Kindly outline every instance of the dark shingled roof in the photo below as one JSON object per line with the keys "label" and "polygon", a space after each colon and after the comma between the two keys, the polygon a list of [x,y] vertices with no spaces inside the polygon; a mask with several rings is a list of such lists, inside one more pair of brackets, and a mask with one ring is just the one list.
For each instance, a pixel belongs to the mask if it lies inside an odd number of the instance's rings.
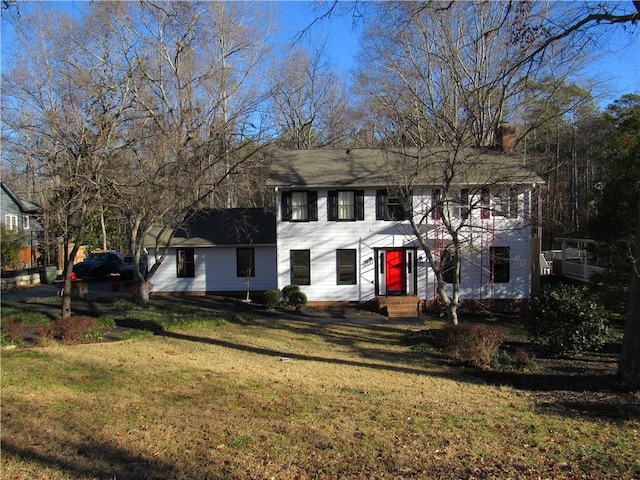
{"label": "dark shingled roof", "polygon": [[[172,246],[189,247],[212,246],[267,245],[276,245],[276,218],[274,213],[270,213],[260,208],[244,209],[236,208],[234,209],[206,210],[200,211],[193,216],[184,227],[177,231],[172,242]],[[154,245],[153,239],[159,230],[155,228],[146,243],[149,247]]]}
{"label": "dark shingled roof", "polygon": [[454,172],[452,184],[457,185],[525,184],[535,184],[544,183],[543,179],[523,165],[522,158],[496,150],[467,149],[458,151],[455,156],[447,149],[411,150],[403,155],[397,152],[379,149],[312,149],[310,150],[280,150],[276,153],[269,183],[274,186],[287,187],[325,188],[330,187],[377,187],[393,185],[436,186],[443,184],[444,172]]}

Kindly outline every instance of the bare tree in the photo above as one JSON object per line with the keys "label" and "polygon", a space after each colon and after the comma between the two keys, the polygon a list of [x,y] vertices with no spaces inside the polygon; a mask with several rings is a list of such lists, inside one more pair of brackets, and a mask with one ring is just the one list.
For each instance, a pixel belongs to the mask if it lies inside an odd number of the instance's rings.
{"label": "bare tree", "polygon": [[286,148],[317,148],[337,146],[345,142],[350,126],[349,106],[345,83],[331,66],[323,47],[319,47],[311,53],[299,46],[292,52],[288,52],[284,58],[270,69],[268,80],[271,92],[269,104],[269,115],[276,128],[279,146]]}
{"label": "bare tree", "polygon": [[106,171],[111,160],[122,145],[120,134],[128,103],[127,84],[113,70],[102,68],[104,61],[101,57],[109,54],[109,42],[98,25],[88,25],[61,14],[58,22],[50,22],[51,14],[45,5],[38,5],[34,15],[24,19],[18,32],[23,53],[4,78],[5,97],[3,101],[6,114],[3,120],[7,139],[15,154],[28,156],[44,180],[48,194],[48,217],[57,236],[61,237],[64,248],[64,293],[62,305],[62,319],[71,315],[71,276],[75,255],[85,239],[93,218],[106,199],[107,191],[105,187]]}
{"label": "bare tree", "polygon": [[125,4],[116,9],[102,7],[100,16],[118,36],[118,52],[133,92],[135,112],[129,132],[130,146],[121,158],[122,167],[111,183],[118,206],[127,222],[130,246],[136,265],[141,257],[147,237],[155,226],[161,227],[156,236],[156,257],[153,266],[144,276],[136,271],[139,288],[139,301],[148,301],[150,280],[165,258],[174,232],[201,206],[228,207],[247,194],[236,189],[246,183],[235,181],[238,176],[251,174],[250,164],[259,161],[259,152],[266,144],[253,116],[262,98],[258,81],[262,62],[267,51],[266,40],[268,19],[260,8],[237,3],[183,3],[143,2],[139,4]]}
{"label": "bare tree", "polygon": [[[400,170],[394,165],[389,187],[398,189],[408,201],[412,192],[422,185],[431,185],[438,194],[424,215],[408,215],[416,238],[422,247],[437,280],[438,293],[450,321],[457,324],[457,309],[459,298],[459,275],[453,275],[450,283],[444,281],[442,263],[445,254],[452,261],[454,270],[459,273],[461,256],[478,247],[472,241],[478,234],[478,212],[492,207],[487,197],[497,197],[497,189],[517,185],[519,172],[508,167],[510,162],[499,166],[497,158],[487,158],[485,151],[509,139],[508,149],[513,150],[517,139],[513,130],[502,138],[497,137],[510,111],[522,97],[527,81],[544,70],[540,64],[525,61],[532,45],[526,41],[514,42],[512,25],[530,13],[513,10],[510,4],[495,2],[466,2],[442,4],[436,2],[427,4],[409,3],[383,4],[375,23],[370,23],[366,32],[358,84],[359,92],[368,106],[382,142],[390,149],[408,152]],[[447,242],[443,245],[435,241],[436,230],[428,231],[427,222],[435,207],[439,213],[439,220]],[[503,228],[526,228],[507,221]],[[526,16],[526,20],[533,29],[534,16]],[[472,177],[471,172],[482,172],[485,178]],[[494,170],[483,167],[487,162],[494,164]],[[431,178],[424,180],[424,172],[430,172]],[[412,210],[415,206],[408,203],[404,207]]]}

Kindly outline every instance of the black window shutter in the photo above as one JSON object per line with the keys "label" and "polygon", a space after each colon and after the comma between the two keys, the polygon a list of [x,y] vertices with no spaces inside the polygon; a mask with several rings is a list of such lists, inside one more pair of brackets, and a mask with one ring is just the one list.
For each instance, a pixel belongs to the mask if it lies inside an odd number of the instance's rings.
{"label": "black window shutter", "polygon": [[282,221],[290,221],[292,214],[292,194],[288,191],[284,191],[282,194]]}
{"label": "black window shutter", "polygon": [[309,221],[318,221],[317,200],[317,191],[308,191],[308,215]]}
{"label": "black window shutter", "polygon": [[364,220],[364,191],[355,191],[355,214],[356,220]]}
{"label": "black window shutter", "polygon": [[338,191],[329,191],[327,200],[328,208],[327,214],[329,221],[334,221],[338,220]]}
{"label": "black window shutter", "polygon": [[387,194],[386,190],[378,190],[376,194],[376,220],[385,220],[385,211]]}

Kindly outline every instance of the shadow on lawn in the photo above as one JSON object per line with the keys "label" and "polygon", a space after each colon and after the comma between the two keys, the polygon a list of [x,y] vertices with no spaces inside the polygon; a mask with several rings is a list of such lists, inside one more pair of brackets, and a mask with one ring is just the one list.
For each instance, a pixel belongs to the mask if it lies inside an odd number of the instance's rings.
{"label": "shadow on lawn", "polygon": [[[295,334],[320,336],[327,341],[350,348],[362,361],[280,351],[251,345],[169,331],[152,321],[118,320],[118,325],[150,331],[154,334],[191,342],[198,342],[271,357],[368,368],[419,375],[429,375],[459,382],[505,386],[533,393],[538,408],[569,416],[588,416],[613,421],[621,421],[640,418],[640,399],[627,391],[616,375],[615,354],[600,360],[601,370],[589,369],[589,360],[545,359],[552,366],[533,372],[509,371],[487,371],[452,362],[448,357],[435,349],[417,352],[407,351],[401,355],[384,347],[391,344],[405,343],[411,324],[392,322],[383,317],[361,318],[326,318],[304,317],[294,313],[265,311],[231,301],[225,304],[210,300],[197,298],[180,301],[200,306],[209,305],[211,309],[227,312],[231,322],[290,331]],[[416,329],[424,325],[424,321],[416,321]],[[368,344],[370,348],[362,347],[362,343]]]}
{"label": "shadow on lawn", "polygon": [[[162,460],[154,454],[137,452],[134,447],[127,448],[127,438],[120,441],[96,438],[89,432],[80,435],[83,440],[71,440],[70,437],[78,437],[78,426],[64,416],[58,418],[57,423],[51,424],[44,430],[40,424],[39,415],[35,412],[29,416],[29,407],[25,408],[20,416],[12,414],[6,421],[6,429],[3,421],[2,450],[3,471],[14,459],[38,468],[51,469],[69,478],[158,480],[169,478],[204,478],[200,468],[196,469],[189,464],[179,466],[168,460]],[[223,465],[217,466],[208,462],[206,478],[221,478],[236,480],[240,478]],[[132,432],[122,432],[125,437]]]}

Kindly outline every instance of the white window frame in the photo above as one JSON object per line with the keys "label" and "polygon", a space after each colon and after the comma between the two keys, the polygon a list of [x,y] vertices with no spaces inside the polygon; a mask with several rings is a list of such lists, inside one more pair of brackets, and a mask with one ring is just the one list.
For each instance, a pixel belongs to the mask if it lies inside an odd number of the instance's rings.
{"label": "white window frame", "polygon": [[5,226],[10,230],[12,230],[17,229],[18,223],[18,216],[14,214],[6,214],[5,217]]}

